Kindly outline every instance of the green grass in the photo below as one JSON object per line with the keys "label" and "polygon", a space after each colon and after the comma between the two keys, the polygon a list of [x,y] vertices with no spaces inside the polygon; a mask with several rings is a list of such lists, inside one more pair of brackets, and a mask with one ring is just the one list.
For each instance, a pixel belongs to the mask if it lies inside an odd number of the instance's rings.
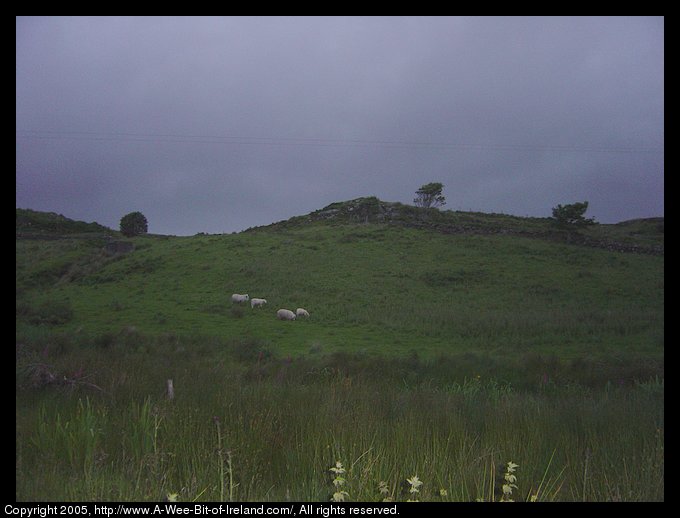
{"label": "green grass", "polygon": [[[102,254],[103,239],[94,234],[51,235],[49,239],[17,239],[16,426],[16,496],[18,500],[158,500],[177,492],[179,500],[328,501],[336,490],[332,468],[341,460],[346,498],[353,501],[408,500],[501,501],[508,462],[518,464],[512,500],[664,500],[664,257],[616,252],[518,235],[525,224],[528,235],[543,233],[545,222],[505,216],[455,213],[441,218],[484,229],[503,225],[515,233],[449,234],[407,225],[294,220],[238,234],[183,237],[147,236],[133,239],[135,251],[119,257]],[[617,238],[658,242],[650,226],[639,222],[612,230]],[[310,319],[284,323],[274,317],[278,307],[309,309]],[[234,291],[270,301],[263,309],[234,306],[229,299]],[[164,394],[167,378],[174,381],[177,396],[169,402]],[[408,492],[415,475],[422,483],[417,493]]]}
{"label": "green grass", "polygon": [[[440,363],[406,358],[385,359],[337,355],[315,358],[245,357],[234,344],[149,343],[145,352],[111,344],[106,355],[74,343],[70,352],[42,354],[41,343],[25,347],[23,364],[37,354],[60,375],[78,368],[99,391],[81,383],[72,386],[40,385],[24,370],[17,374],[17,500],[160,500],[168,493],[178,493],[180,500],[328,501],[333,491],[330,469],[340,459],[347,469],[345,490],[352,501],[380,501],[379,482],[386,482],[393,500],[406,500],[411,495],[401,492],[405,479],[415,474],[423,481],[418,500],[439,500],[442,488],[450,501],[500,500],[500,484],[496,476],[509,460],[521,465],[514,499],[563,500],[663,500],[664,429],[663,382],[658,380],[593,388],[574,383],[539,382],[525,390],[483,375],[461,378],[450,368],[443,377]],[[173,401],[164,399],[165,378],[172,376],[177,393]],[[467,359],[468,365],[481,371],[485,358]]]}
{"label": "green grass", "polygon": [[[95,249],[80,259],[82,275],[71,273],[72,280],[23,292],[19,303],[31,307],[57,303],[69,305],[75,315],[58,329],[104,333],[132,326],[142,331],[231,336],[245,334],[276,343],[278,349],[297,354],[318,343],[326,350],[364,350],[377,353],[406,352],[414,349],[424,354],[474,349],[548,352],[561,355],[634,350],[649,352],[661,349],[663,338],[663,258],[563,245],[517,236],[442,235],[431,231],[376,225],[330,227],[319,224],[281,232],[264,230],[244,234],[182,238],[136,238],[137,250],[119,259],[100,259]],[[235,292],[268,299],[268,306],[260,310],[233,311],[229,296]],[[309,321],[286,325],[273,318],[278,307],[305,307],[313,314]],[[32,268],[19,282],[26,287],[35,276]],[[27,257],[34,242],[30,242],[16,252]]]}

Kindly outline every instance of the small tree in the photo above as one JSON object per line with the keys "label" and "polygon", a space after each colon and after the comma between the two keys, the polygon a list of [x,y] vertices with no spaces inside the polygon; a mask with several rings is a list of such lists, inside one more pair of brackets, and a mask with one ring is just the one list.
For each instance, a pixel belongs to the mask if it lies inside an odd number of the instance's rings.
{"label": "small tree", "polygon": [[147,220],[141,212],[136,211],[123,216],[120,221],[120,230],[126,237],[131,237],[147,233],[148,229]]}
{"label": "small tree", "polygon": [[442,183],[435,182],[421,186],[416,192],[416,197],[413,201],[416,206],[426,208],[442,206],[446,204],[445,197],[441,194],[444,187]]}
{"label": "small tree", "polygon": [[572,235],[576,234],[578,230],[587,226],[595,224],[594,218],[585,218],[584,215],[588,207],[588,201],[564,205],[558,205],[552,209],[552,217],[553,221],[558,228],[567,231],[570,240]]}

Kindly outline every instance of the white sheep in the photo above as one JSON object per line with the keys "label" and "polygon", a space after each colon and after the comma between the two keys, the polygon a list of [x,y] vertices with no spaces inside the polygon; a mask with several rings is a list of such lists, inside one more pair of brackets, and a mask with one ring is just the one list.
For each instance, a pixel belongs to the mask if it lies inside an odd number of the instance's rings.
{"label": "white sheep", "polygon": [[251,300],[250,298],[251,308],[260,307],[268,303],[266,299],[256,298],[252,298]]}
{"label": "white sheep", "polygon": [[302,308],[297,308],[296,311],[296,316],[298,317],[305,316],[303,317],[308,317],[310,316],[308,311],[306,309]]}
{"label": "white sheep", "polygon": [[232,294],[231,299],[232,303],[239,303],[246,302],[250,299],[248,294]]}
{"label": "white sheep", "polygon": [[277,318],[281,320],[294,320],[296,319],[296,315],[294,312],[287,309],[279,309],[277,312]]}

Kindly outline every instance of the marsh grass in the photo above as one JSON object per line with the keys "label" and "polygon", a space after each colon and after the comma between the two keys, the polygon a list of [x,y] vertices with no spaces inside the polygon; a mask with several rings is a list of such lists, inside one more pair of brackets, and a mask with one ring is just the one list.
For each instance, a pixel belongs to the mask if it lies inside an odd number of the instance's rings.
{"label": "marsh grass", "polygon": [[44,405],[39,408],[36,432],[30,440],[30,450],[34,450],[38,458],[49,459],[61,458],[65,463],[65,467],[75,471],[88,471],[92,469],[96,451],[100,442],[107,416],[106,409],[94,409],[89,398],[77,400],[75,407],[70,415],[58,412],[49,418]]}
{"label": "marsh grass", "polygon": [[[150,344],[125,351],[115,342],[105,349],[108,360],[100,352],[75,343],[53,361],[64,366],[77,360],[106,391],[101,392],[82,387],[65,391],[48,386],[40,388],[17,381],[17,495],[18,500],[158,500],[174,493],[179,501],[330,500],[336,491],[350,501],[414,500],[455,501],[501,501],[504,472],[509,458],[520,466],[511,499],[544,501],[663,500],[664,441],[663,377],[626,385],[603,383],[596,387],[555,382],[547,389],[536,382],[519,389],[485,371],[471,377],[458,377],[454,360],[428,363],[411,357],[386,359],[349,355],[320,355],[295,358],[246,354],[227,342],[192,344],[171,337],[161,340],[146,337]],[[341,459],[345,483],[334,489],[329,468]],[[170,402],[163,395],[165,379],[173,375],[177,396]],[[408,481],[418,475],[418,493],[410,493]],[[55,478],[66,477],[68,484],[56,484]],[[388,368],[390,375],[376,375]],[[485,363],[476,358],[475,368]]]}

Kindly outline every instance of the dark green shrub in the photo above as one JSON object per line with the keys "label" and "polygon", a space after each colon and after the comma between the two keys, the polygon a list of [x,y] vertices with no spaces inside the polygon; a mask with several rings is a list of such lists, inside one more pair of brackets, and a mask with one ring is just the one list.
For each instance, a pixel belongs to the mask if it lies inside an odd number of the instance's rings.
{"label": "dark green shrub", "polygon": [[125,236],[130,237],[136,236],[147,233],[148,229],[148,225],[146,217],[140,212],[136,211],[123,216],[120,221],[120,230]]}

